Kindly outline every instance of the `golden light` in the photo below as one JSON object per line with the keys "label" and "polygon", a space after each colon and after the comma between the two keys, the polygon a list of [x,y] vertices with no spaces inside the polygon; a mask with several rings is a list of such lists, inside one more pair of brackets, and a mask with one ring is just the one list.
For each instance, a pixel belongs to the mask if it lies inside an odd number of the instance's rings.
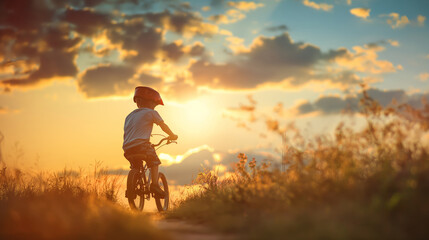
{"label": "golden light", "polygon": [[202,127],[207,126],[207,122],[210,121],[211,110],[211,106],[206,103],[202,101],[195,100],[184,104],[184,117],[189,125],[193,127],[194,128],[198,128]]}

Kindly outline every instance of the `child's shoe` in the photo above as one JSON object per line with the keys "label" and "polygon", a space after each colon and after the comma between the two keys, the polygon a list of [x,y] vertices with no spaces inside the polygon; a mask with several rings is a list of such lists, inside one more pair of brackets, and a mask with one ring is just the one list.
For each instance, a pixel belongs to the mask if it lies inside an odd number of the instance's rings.
{"label": "child's shoe", "polygon": [[163,198],[161,199],[165,198],[166,193],[158,186],[160,185],[156,185],[152,183],[150,185],[150,191],[153,193],[155,193],[156,197]]}

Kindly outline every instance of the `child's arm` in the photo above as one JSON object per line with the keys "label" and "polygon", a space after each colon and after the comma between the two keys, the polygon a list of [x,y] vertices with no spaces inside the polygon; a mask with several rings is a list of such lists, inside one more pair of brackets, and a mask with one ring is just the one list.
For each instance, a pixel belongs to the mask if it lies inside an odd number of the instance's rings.
{"label": "child's arm", "polygon": [[159,125],[164,132],[168,134],[171,140],[177,140],[178,136],[174,134],[168,126],[163,122],[159,124]]}

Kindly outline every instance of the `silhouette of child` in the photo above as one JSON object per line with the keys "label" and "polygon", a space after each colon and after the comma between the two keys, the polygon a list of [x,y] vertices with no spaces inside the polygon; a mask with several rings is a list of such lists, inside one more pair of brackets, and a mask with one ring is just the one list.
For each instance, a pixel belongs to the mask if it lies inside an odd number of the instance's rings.
{"label": "silhouette of child", "polygon": [[175,140],[179,137],[174,134],[164,122],[158,112],[153,109],[159,104],[164,105],[160,95],[156,90],[148,87],[139,86],[135,88],[134,101],[137,105],[138,108],[133,111],[126,117],[124,127],[124,140],[123,144],[124,156],[131,162],[131,168],[136,168],[139,166],[139,162],[134,162],[135,160],[130,157],[134,154],[145,154],[146,156],[145,160],[150,171],[151,175],[151,180],[150,191],[162,197],[166,196],[165,193],[160,187],[158,181],[158,167],[161,163],[154,149],[149,141],[154,123],[160,126],[163,131],[168,134],[170,140]]}

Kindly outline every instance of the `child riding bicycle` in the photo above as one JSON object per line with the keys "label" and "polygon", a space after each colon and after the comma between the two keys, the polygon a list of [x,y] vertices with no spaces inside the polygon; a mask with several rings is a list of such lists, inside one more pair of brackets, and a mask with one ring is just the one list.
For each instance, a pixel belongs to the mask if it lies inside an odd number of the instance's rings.
{"label": "child riding bicycle", "polygon": [[128,159],[127,156],[134,154],[145,154],[146,156],[145,161],[150,169],[151,179],[150,191],[162,197],[166,194],[160,187],[158,183],[158,167],[161,163],[154,149],[149,141],[154,123],[160,126],[163,131],[168,134],[170,140],[177,140],[178,136],[174,134],[164,122],[158,112],[153,109],[159,104],[164,105],[160,95],[157,91],[149,87],[140,86],[135,88],[134,101],[137,105],[138,108],[133,111],[126,117],[124,127],[124,140],[123,145],[124,155],[131,164],[131,168],[138,168],[140,162],[136,162],[132,159]]}

